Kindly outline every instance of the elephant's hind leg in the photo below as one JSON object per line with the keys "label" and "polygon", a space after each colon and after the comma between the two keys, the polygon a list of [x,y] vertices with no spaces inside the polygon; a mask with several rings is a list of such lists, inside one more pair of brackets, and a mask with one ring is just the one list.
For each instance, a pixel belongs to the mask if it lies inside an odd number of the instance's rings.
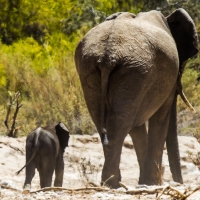
{"label": "elephant's hind leg", "polygon": [[120,180],[121,182],[121,175],[119,167],[121,151],[122,149],[123,140],[121,141],[115,141],[112,139],[108,137],[109,143],[108,145],[103,147],[104,148],[105,160],[103,169],[102,174],[102,182],[103,186],[104,184],[109,186],[112,188],[116,188],[120,187],[119,182]]}
{"label": "elephant's hind leg", "polygon": [[55,171],[55,177],[54,186],[57,187],[62,187],[63,181],[64,167],[63,154],[64,153],[60,152],[56,160]]}
{"label": "elephant's hind leg", "polygon": [[39,172],[40,180],[40,184],[41,188],[47,187],[51,187],[53,172],[54,172],[56,160],[54,156],[50,154],[45,154],[47,155],[43,155],[43,157],[39,162],[38,170]]}
{"label": "elephant's hind leg", "polygon": [[26,167],[26,176],[24,186],[23,188],[25,188],[22,190],[26,191],[30,191],[31,187],[31,182],[35,174],[35,172],[36,164],[34,160]]}
{"label": "elephant's hind leg", "polygon": [[[147,133],[146,126],[144,123],[143,125],[134,127],[129,133],[129,134],[131,137],[133,142],[137,157],[140,168],[140,174],[142,171],[142,169],[146,155],[147,141]],[[141,177],[141,174],[140,175]]]}
{"label": "elephant's hind leg", "polygon": [[159,109],[149,120],[148,141],[147,151],[146,156],[144,163],[139,181],[139,184],[154,185],[160,185],[162,182],[162,159],[164,144],[165,143],[168,130],[171,107],[173,99],[171,94],[171,99],[169,96],[168,98],[165,102]]}
{"label": "elephant's hind leg", "polygon": [[113,115],[112,113],[112,117],[108,117],[107,124],[107,128],[109,144],[103,147],[104,148],[104,152],[105,160],[103,169],[102,174],[102,183],[106,184],[113,188],[117,188],[120,187],[119,182],[121,179],[120,168],[119,170],[120,159],[123,143],[128,131],[127,127],[122,126],[123,122],[124,119],[120,119],[119,115]]}
{"label": "elephant's hind leg", "polygon": [[[35,174],[36,162],[37,161],[33,160],[26,166],[25,174],[26,174],[23,190],[25,191],[22,193],[30,192],[31,188],[31,182]],[[29,160],[32,154],[32,151],[27,150],[26,153],[26,163]]]}

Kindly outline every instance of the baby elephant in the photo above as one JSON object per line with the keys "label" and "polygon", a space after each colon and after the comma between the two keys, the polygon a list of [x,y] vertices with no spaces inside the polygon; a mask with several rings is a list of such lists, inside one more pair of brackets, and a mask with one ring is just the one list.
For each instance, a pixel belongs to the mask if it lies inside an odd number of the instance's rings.
{"label": "baby elephant", "polygon": [[52,176],[55,169],[55,177],[54,186],[58,187],[62,187],[63,180],[64,166],[63,156],[65,147],[69,146],[68,145],[69,137],[69,132],[66,126],[61,122],[56,125],[57,126],[52,126],[40,127],[33,131],[27,136],[26,143],[26,165],[15,174],[19,174],[26,166],[26,176],[24,186],[24,193],[29,193],[31,186],[31,181],[35,174],[35,167],[39,172],[40,180],[40,184],[41,188],[50,187],[52,182]]}

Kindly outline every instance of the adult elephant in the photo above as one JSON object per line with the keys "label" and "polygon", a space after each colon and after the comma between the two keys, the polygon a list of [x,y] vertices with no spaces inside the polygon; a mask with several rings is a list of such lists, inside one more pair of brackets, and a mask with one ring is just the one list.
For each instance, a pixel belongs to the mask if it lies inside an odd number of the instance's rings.
{"label": "adult elephant", "polygon": [[[184,66],[187,60],[198,52],[198,39],[194,24],[192,19],[184,9],[178,9],[166,18],[158,11],[143,12],[136,15],[129,13],[116,13],[108,17],[106,21],[90,30],[84,37],[78,45],[75,54],[75,60],[76,66],[80,79],[88,109],[102,139],[105,159],[102,174],[102,182],[106,181],[112,188],[118,188],[121,177],[119,166],[122,147],[124,139],[129,133],[134,144],[140,168],[139,184],[156,185],[161,184],[161,168],[163,149],[166,140],[171,171],[173,176],[174,181],[183,183],[181,172],[177,135],[176,118],[176,109],[177,91],[179,92],[186,103],[188,103],[183,93],[180,81]],[[149,121],[148,134],[145,125],[145,121]],[[113,174],[114,178],[110,178]]]}

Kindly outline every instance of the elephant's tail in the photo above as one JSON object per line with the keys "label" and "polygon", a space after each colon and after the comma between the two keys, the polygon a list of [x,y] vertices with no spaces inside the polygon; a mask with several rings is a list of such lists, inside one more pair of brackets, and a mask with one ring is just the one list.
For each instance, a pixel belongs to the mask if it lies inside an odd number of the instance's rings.
{"label": "elephant's tail", "polygon": [[40,133],[41,128],[40,127],[36,129],[35,132],[34,142],[33,149],[32,148],[33,152],[30,159],[28,161],[20,170],[15,173],[17,175],[32,161],[39,149],[39,145],[38,140]]}
{"label": "elephant's tail", "polygon": [[102,68],[101,71],[101,130],[102,134],[101,136],[101,140],[103,144],[104,145],[108,145],[107,132],[105,122],[105,111],[106,101],[108,86],[108,82],[110,73],[110,69]]}

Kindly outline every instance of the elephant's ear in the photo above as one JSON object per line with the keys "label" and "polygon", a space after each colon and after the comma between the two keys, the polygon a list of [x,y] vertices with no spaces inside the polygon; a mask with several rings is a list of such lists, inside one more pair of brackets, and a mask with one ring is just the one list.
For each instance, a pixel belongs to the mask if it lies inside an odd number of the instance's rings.
{"label": "elephant's ear", "polygon": [[64,149],[68,146],[69,136],[70,138],[69,134],[69,131],[65,124],[61,122],[60,122],[55,126],[56,132],[56,133],[58,137],[60,144],[61,148]]}
{"label": "elephant's ear", "polygon": [[189,58],[197,54],[198,50],[198,38],[194,23],[192,19],[189,15],[184,9],[180,8],[176,10],[170,15],[166,18],[171,32],[174,39],[176,43],[179,55],[180,66],[182,66],[183,62],[187,60]]}

